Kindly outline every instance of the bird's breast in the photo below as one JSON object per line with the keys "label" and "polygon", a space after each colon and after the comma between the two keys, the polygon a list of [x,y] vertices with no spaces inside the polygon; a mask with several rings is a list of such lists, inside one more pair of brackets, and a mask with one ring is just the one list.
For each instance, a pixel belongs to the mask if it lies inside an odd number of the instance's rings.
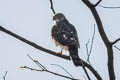
{"label": "bird's breast", "polygon": [[67,51],[68,51],[68,46],[65,46],[61,44],[53,38],[52,39],[53,43],[54,42],[56,46],[59,46],[63,49]]}

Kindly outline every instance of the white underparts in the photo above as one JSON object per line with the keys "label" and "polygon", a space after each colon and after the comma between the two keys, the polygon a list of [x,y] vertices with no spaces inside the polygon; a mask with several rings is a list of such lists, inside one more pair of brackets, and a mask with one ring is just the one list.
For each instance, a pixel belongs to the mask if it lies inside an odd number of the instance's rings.
{"label": "white underparts", "polygon": [[52,40],[54,41],[56,46],[60,46],[61,48],[67,51],[68,51],[68,46],[65,46],[61,44],[54,39]]}

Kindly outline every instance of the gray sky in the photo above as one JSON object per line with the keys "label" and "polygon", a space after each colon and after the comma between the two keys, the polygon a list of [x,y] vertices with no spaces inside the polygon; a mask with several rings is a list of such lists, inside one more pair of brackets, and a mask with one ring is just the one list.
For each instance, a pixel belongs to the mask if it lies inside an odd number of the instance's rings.
{"label": "gray sky", "polygon": [[[41,80],[39,79],[48,80],[67,80],[67,79],[56,76],[53,75],[45,72],[37,72],[31,71],[26,69],[22,70],[19,67],[23,65],[29,66],[30,67],[39,69],[27,56],[27,54],[31,55],[34,59],[36,59],[48,69],[61,74],[68,75],[60,68],[49,64],[56,64],[60,65],[68,70],[75,78],[80,78],[78,79],[84,80],[83,74],[84,75],[85,75],[82,69],[81,68],[77,68],[73,65],[72,61],[67,61],[63,59],[56,57],[53,56],[41,51],[37,50],[30,46],[2,32],[0,32],[0,80],[2,80],[2,77],[7,69],[8,73],[6,77],[6,80]],[[21,36],[46,48],[56,51],[60,51],[60,47],[56,48],[55,44],[51,41],[50,33],[52,26],[54,23],[52,20],[53,13],[50,9],[50,5],[49,0],[0,0],[0,25],[1,25],[6,28]],[[82,59],[86,60],[87,57],[86,52],[86,48],[85,44],[86,44],[89,38],[91,42],[91,38],[93,33],[95,21],[89,9],[79,0],[53,0],[54,2],[54,7],[57,13],[58,12],[64,13],[67,18],[76,28],[77,29],[80,42],[81,49],[79,51],[79,55]],[[115,39],[120,37],[120,26],[119,28],[120,22],[120,9],[105,9],[98,6],[97,9],[98,11],[104,26],[105,31],[108,37],[111,41],[114,41]],[[95,28],[96,32],[93,47],[92,53],[90,57],[90,59],[91,63],[94,67],[100,74],[105,80],[108,80],[107,65],[107,56],[106,49],[99,35],[97,27]],[[117,49],[113,48],[114,50],[114,55],[115,59],[114,61],[115,66],[116,80],[120,80],[120,67],[119,63],[120,59],[120,53]],[[120,6],[120,0],[103,0],[100,5],[109,6]],[[120,42],[116,44],[119,48],[120,46]],[[94,3],[95,3],[96,0],[90,0]],[[92,76],[92,80],[96,79],[90,74]]]}

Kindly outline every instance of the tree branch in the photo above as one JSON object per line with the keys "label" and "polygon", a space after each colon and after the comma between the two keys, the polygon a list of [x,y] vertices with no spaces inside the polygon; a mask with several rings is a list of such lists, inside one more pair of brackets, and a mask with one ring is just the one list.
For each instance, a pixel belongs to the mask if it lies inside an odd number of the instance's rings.
{"label": "tree branch", "polygon": [[113,45],[117,43],[119,40],[120,42],[120,38],[116,39],[114,42],[110,43]]}
{"label": "tree branch", "polygon": [[108,38],[103,28],[103,26],[100,18],[97,11],[96,10],[95,6],[90,4],[91,3],[87,0],[82,0],[82,1],[91,11],[94,17],[97,24],[99,33],[107,49],[108,57],[108,68],[109,76],[110,80],[115,80],[115,76],[114,67],[114,60],[113,62],[114,58],[113,55],[113,51],[111,43],[108,39]]}
{"label": "tree branch", "polygon": [[98,6],[98,4],[103,0],[100,0],[94,5],[95,7]]}
{"label": "tree branch", "polygon": [[89,64],[83,60],[81,59],[80,59],[76,61],[76,64],[80,66],[83,66],[87,68],[93,73],[97,80],[102,80],[101,76],[100,76],[96,70]]}
{"label": "tree branch", "polygon": [[84,65],[83,68],[83,69],[88,79],[89,80],[91,80],[89,75]]}
{"label": "tree branch", "polygon": [[51,8],[51,9],[53,13],[53,14],[57,14],[56,13],[54,9],[52,0],[50,0]]}
{"label": "tree branch", "polygon": [[108,7],[100,5],[99,6],[103,8],[114,9],[119,9],[120,7]]}
{"label": "tree branch", "polygon": [[[28,44],[33,47],[37,49],[50,54],[64,59],[69,60],[70,60],[70,57],[65,55],[56,54],[56,52],[49,50],[38,45],[20,36],[10,31],[9,31],[1,26],[0,25],[0,30],[5,33],[10,35],[18,39],[27,44]],[[95,76],[98,80],[102,80],[102,79],[95,69],[90,65],[86,62],[81,59],[78,60],[79,61],[77,61],[79,66],[83,66],[81,64],[81,60],[83,61],[84,66],[88,68]]]}
{"label": "tree branch", "polygon": [[6,76],[8,72],[9,71],[6,71],[3,77],[3,80],[6,80]]}
{"label": "tree branch", "polygon": [[88,60],[90,60],[90,56],[92,51],[93,44],[95,33],[95,23],[94,26],[94,32],[93,33],[91,45],[89,53],[88,52],[88,46],[89,40],[86,45],[87,53],[88,58],[87,59],[88,63],[91,65],[90,61]]}
{"label": "tree branch", "polygon": [[[86,47],[87,55],[89,58],[89,54],[88,45],[90,41],[89,40],[90,40],[89,38],[87,44],[86,42]],[[87,57],[87,61],[90,65],[91,64],[89,60]]]}
{"label": "tree branch", "polygon": [[119,49],[117,46],[114,46],[116,49],[120,51],[120,47]]}
{"label": "tree branch", "polygon": [[40,69],[40,70],[32,68],[26,66],[22,66],[19,68],[22,68],[29,69],[33,71],[46,72],[50,73],[54,75],[55,75],[66,78],[72,80],[79,80],[74,78],[73,78],[59,74],[49,70],[48,71],[46,67],[45,69],[45,65],[44,67],[39,61],[33,59],[31,56],[27,55],[36,65],[37,63],[37,65]]}
{"label": "tree branch", "polygon": [[27,44],[28,44],[33,47],[37,49],[45,52],[55,56],[69,60],[70,60],[70,57],[65,55],[56,54],[56,52],[50,50],[42,47],[24,38],[6,29],[1,26],[0,25],[0,30],[3,31],[3,32],[8,34],[18,39]]}

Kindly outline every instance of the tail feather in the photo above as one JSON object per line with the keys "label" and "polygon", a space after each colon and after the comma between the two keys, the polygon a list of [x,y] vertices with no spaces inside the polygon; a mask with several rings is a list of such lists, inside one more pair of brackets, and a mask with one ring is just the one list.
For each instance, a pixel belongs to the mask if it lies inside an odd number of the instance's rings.
{"label": "tail feather", "polygon": [[75,66],[78,66],[78,62],[77,64],[78,60],[80,60],[78,53],[78,47],[74,46],[75,45],[70,45],[69,48],[69,52],[73,62]]}

